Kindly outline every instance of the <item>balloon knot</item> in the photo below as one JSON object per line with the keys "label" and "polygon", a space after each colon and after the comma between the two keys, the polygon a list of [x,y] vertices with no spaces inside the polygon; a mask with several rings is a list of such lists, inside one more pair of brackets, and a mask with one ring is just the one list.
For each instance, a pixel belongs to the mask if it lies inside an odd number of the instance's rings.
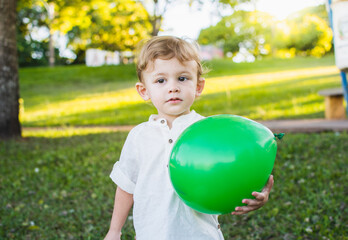
{"label": "balloon knot", "polygon": [[279,134],[274,134],[274,136],[280,140],[284,137],[285,133],[277,133]]}

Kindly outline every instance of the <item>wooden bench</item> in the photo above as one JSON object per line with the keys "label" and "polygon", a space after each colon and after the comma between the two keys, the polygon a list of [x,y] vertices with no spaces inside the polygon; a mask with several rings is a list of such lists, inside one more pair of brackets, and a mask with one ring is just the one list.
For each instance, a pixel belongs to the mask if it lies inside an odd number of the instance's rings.
{"label": "wooden bench", "polygon": [[325,118],[330,120],[337,119],[344,119],[346,118],[346,114],[344,104],[344,98],[343,89],[341,88],[336,88],[334,89],[326,89],[318,92],[320,93],[318,94],[325,97]]}

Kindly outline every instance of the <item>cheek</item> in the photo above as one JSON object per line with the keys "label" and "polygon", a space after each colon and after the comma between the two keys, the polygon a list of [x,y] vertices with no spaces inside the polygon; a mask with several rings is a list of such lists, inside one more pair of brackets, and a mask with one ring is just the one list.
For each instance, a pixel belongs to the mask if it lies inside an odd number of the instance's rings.
{"label": "cheek", "polygon": [[190,104],[194,104],[193,103],[196,98],[196,88],[193,87],[191,88],[187,91],[185,92],[185,96],[186,100],[190,102]]}
{"label": "cheek", "polygon": [[163,99],[164,94],[162,94],[162,92],[157,89],[150,89],[150,91],[148,91],[148,96],[149,96],[151,100],[154,104],[158,102],[162,99]]}
{"label": "cheek", "polygon": [[190,96],[195,96],[196,94],[196,89],[197,89],[195,85],[191,83],[187,88],[187,90],[186,94]]}

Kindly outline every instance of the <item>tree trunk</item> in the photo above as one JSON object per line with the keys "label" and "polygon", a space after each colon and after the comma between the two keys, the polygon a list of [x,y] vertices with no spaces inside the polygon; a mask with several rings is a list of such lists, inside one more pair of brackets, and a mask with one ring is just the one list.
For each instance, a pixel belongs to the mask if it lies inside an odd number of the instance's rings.
{"label": "tree trunk", "polygon": [[[151,23],[153,28],[152,31],[152,36],[157,36],[160,30],[162,22],[162,16],[165,12],[166,6],[163,10],[163,12],[160,11],[159,1],[157,0],[153,0],[153,13],[151,17]],[[166,0],[166,5],[168,4],[168,0]]]}
{"label": "tree trunk", "polygon": [[44,3],[48,16],[48,21],[49,21],[48,25],[49,31],[49,65],[50,67],[54,67],[55,65],[55,50],[53,42],[53,36],[54,32],[52,29],[52,24],[54,17],[54,3],[52,2],[48,4],[45,1]]}
{"label": "tree trunk", "polygon": [[[49,39],[49,65],[50,67],[54,67],[55,65],[55,55],[53,41],[53,33],[50,28]],[[51,29],[51,26],[50,27]]]}
{"label": "tree trunk", "polygon": [[16,6],[17,0],[0,0],[0,138],[6,139],[4,138],[21,137],[21,128],[18,117],[19,113],[19,90],[18,67],[18,61],[16,43]]}
{"label": "tree trunk", "polygon": [[157,36],[159,32],[161,25],[162,17],[160,16],[154,16],[152,21],[151,22],[153,28],[152,32],[152,36]]}

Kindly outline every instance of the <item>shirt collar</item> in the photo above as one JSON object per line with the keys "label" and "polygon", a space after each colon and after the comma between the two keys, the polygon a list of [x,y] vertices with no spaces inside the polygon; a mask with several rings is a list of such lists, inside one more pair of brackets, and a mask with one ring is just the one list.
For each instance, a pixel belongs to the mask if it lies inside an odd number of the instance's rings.
{"label": "shirt collar", "polygon": [[[190,113],[183,115],[178,117],[174,120],[172,125],[174,126],[180,124],[188,122],[197,114],[195,111],[196,110],[191,110]],[[149,121],[151,124],[162,125],[167,125],[167,123],[166,119],[162,118],[158,118],[158,115],[154,114],[153,114],[149,117]]]}

